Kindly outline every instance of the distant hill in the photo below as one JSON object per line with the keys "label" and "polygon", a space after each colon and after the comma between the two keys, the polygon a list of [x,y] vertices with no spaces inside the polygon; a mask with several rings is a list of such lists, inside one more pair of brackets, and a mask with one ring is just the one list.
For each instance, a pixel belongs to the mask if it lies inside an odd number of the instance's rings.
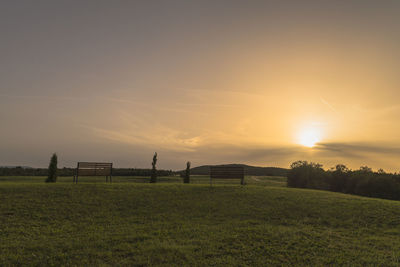
{"label": "distant hill", "polygon": [[32,169],[32,167],[28,166],[0,166],[0,168],[17,168],[28,169]]}
{"label": "distant hill", "polygon": [[286,176],[288,172],[288,169],[275,167],[261,167],[253,166],[242,164],[226,164],[222,165],[205,165],[191,168],[191,174],[196,175],[209,175],[209,170],[210,166],[243,166],[245,170],[245,174],[247,175],[256,176]]}

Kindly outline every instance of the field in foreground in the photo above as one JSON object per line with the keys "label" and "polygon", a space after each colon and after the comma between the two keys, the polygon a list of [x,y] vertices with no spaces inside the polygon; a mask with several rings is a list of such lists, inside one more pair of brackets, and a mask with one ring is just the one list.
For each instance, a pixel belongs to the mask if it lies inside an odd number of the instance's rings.
{"label": "field in foreground", "polygon": [[205,184],[182,185],[173,179],[169,182],[154,184],[141,183],[117,178],[115,183],[89,182],[73,185],[68,178],[56,184],[44,184],[42,178],[0,178],[0,266],[15,265],[161,265],[194,266],[227,265],[240,266],[283,265],[358,265],[400,266],[400,202],[365,198],[329,192],[284,188],[280,179],[268,178],[247,179],[249,183],[246,187],[235,184],[221,184],[211,187]]}

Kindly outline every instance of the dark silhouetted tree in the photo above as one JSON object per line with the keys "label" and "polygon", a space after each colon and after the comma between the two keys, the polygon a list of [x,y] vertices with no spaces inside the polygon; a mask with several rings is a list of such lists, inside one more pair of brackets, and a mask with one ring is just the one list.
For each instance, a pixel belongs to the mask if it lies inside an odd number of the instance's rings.
{"label": "dark silhouetted tree", "polygon": [[304,161],[297,161],[291,164],[291,168],[288,173],[287,179],[287,183],[288,187],[312,188],[315,189],[329,189],[329,178],[325,171],[322,169],[322,165],[317,163],[310,162]]}
{"label": "dark silhouetted tree", "polygon": [[380,174],[386,174],[386,172],[381,168],[380,168],[377,173]]}
{"label": "dark silhouetted tree", "polygon": [[157,158],[157,153],[156,151],[153,157],[152,166],[151,174],[150,183],[156,183],[157,181],[157,172],[156,168]]}
{"label": "dark silhouetted tree", "polygon": [[57,179],[57,156],[55,152],[51,157],[48,169],[48,176],[46,180],[46,182],[51,182],[55,183]]}
{"label": "dark silhouetted tree", "polygon": [[364,173],[372,173],[372,169],[367,166],[361,166],[359,170],[359,172]]}
{"label": "dark silhouetted tree", "polygon": [[398,174],[386,173],[383,169],[379,169],[377,172],[373,172],[372,169],[366,166],[362,166],[359,170],[350,170],[344,165],[340,164],[328,171],[322,170],[322,165],[305,161],[297,161],[292,164],[287,179],[287,185],[290,187],[298,187],[318,189],[325,189],[340,192],[365,196],[370,197],[374,197],[397,200],[400,200],[400,175]]}
{"label": "dark silhouetted tree", "polygon": [[184,179],[184,183],[190,183],[190,171],[191,163],[188,161],[186,165],[187,165],[186,168]]}
{"label": "dark silhouetted tree", "polygon": [[350,175],[350,171],[346,166],[342,164],[338,164],[331,170],[330,183],[330,189],[331,191],[340,192],[344,192],[345,190],[345,186],[348,180]]}

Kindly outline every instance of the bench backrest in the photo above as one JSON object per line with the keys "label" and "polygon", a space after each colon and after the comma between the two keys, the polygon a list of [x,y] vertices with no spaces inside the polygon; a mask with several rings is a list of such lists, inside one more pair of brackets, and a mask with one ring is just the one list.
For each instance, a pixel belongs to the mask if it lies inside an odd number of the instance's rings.
{"label": "bench backrest", "polygon": [[244,183],[244,167],[238,166],[210,166],[210,179],[240,179],[242,184]]}
{"label": "bench backrest", "polygon": [[77,175],[80,176],[111,176],[112,174],[112,163],[108,163],[88,162],[78,162],[77,167]]}

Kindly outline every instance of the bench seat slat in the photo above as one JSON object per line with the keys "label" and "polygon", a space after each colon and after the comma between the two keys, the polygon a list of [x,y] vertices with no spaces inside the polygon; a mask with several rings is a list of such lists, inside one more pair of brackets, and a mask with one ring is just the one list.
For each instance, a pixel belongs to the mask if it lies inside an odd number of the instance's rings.
{"label": "bench seat slat", "polygon": [[112,163],[108,163],[100,162],[102,163],[92,162],[78,162],[77,167],[77,175],[80,176],[111,176],[112,174]]}

